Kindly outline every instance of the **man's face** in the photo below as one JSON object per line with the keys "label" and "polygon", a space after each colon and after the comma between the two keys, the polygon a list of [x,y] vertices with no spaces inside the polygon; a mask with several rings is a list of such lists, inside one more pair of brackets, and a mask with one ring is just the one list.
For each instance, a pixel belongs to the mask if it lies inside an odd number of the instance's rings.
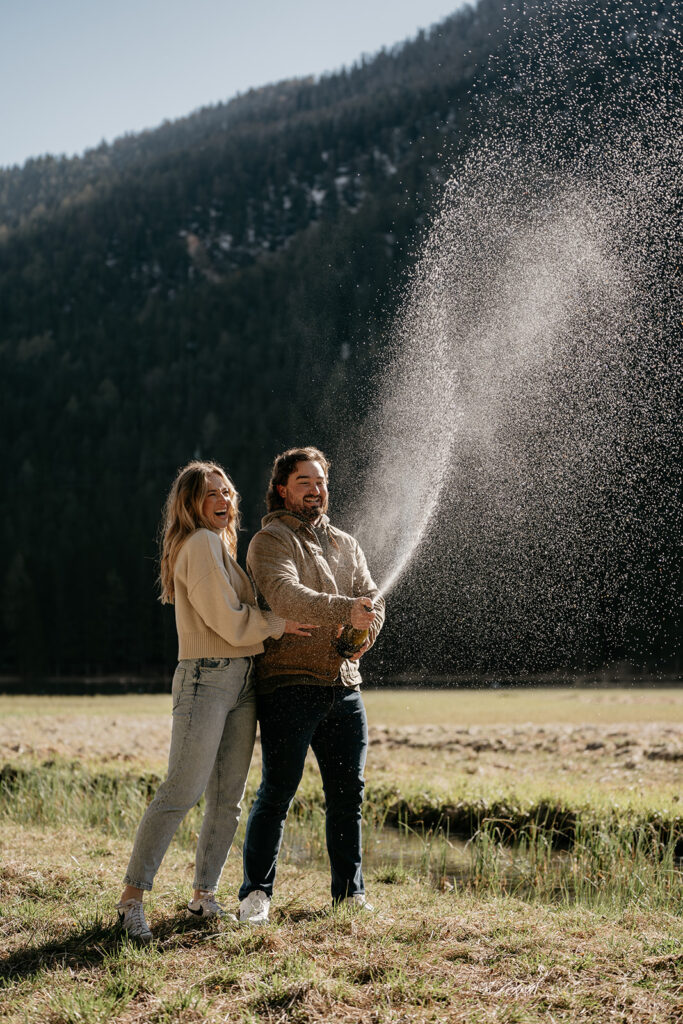
{"label": "man's face", "polygon": [[318,461],[300,461],[295,466],[288,478],[286,485],[278,485],[277,489],[286,509],[299,514],[313,523],[317,522],[320,516],[327,511],[328,503],[327,481],[322,467]]}

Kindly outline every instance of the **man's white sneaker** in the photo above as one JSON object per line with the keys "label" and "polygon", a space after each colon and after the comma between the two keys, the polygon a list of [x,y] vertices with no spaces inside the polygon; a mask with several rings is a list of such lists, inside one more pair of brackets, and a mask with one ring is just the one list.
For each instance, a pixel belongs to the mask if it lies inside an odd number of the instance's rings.
{"label": "man's white sneaker", "polygon": [[375,912],[375,907],[366,898],[365,893],[356,893],[347,898],[344,902],[349,908],[358,909],[368,912]]}
{"label": "man's white sneaker", "polygon": [[270,902],[270,898],[261,890],[255,890],[250,893],[240,902],[239,913],[239,922],[243,925],[262,925],[267,923],[269,914]]}
{"label": "man's white sneaker", "polygon": [[235,915],[225,911],[215,899],[215,894],[211,892],[201,892],[199,900],[193,900],[188,903],[188,911],[194,916],[206,918],[217,917],[229,920],[236,921]]}
{"label": "man's white sneaker", "polygon": [[143,943],[149,943],[153,937],[145,918],[142,901],[131,898],[117,905],[118,916],[120,925],[130,938],[136,939]]}
{"label": "man's white sneaker", "polygon": [[394,924],[394,919],[377,910],[375,906],[367,900],[365,894],[358,893],[338,902],[335,906],[346,906],[351,912],[370,913],[375,915],[374,920],[379,923],[386,924]]}

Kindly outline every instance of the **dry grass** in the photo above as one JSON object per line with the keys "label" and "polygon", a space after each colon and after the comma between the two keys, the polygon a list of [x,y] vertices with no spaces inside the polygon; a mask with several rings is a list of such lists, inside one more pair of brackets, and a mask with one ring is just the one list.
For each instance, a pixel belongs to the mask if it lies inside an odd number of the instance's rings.
{"label": "dry grass", "polygon": [[[63,789],[57,826],[38,825],[29,808],[15,807],[0,829],[0,1016],[13,1024],[124,1024],[207,1021],[404,1024],[423,1022],[466,1024],[576,1024],[679,1024],[683,1017],[683,900],[655,904],[647,891],[596,907],[550,894],[522,899],[505,895],[493,878],[476,894],[445,878],[439,887],[417,871],[370,867],[367,881],[380,915],[354,916],[329,910],[327,869],[313,864],[281,863],[271,927],[253,933],[184,919],[192,872],[191,823],[168,852],[148,906],[157,941],[145,950],[124,941],[113,927],[114,908],[136,821],[104,829],[96,815],[88,822]],[[387,788],[435,800],[467,799],[512,792],[522,802],[543,791],[559,800],[675,810],[680,789],[683,690],[413,692],[368,692],[371,741],[368,769],[369,790]],[[0,698],[0,758],[17,766],[69,774],[68,760],[82,762],[85,772],[133,773],[163,770],[170,731],[168,696],[79,698]],[[220,892],[225,903],[234,906],[241,873],[238,850],[229,858]],[[308,769],[305,793],[320,789],[316,773]],[[608,861],[602,871],[607,886],[612,868]]]}
{"label": "dry grass", "polygon": [[[673,812],[683,786],[683,689],[665,689],[428,691],[369,691],[365,696],[370,724],[369,785],[429,788],[443,801],[460,795],[469,798],[514,793],[529,800],[551,796],[573,803],[599,802],[647,804]],[[0,759],[14,764],[51,759],[75,759],[95,765],[105,764],[162,772],[166,761],[170,731],[170,698],[165,695],[133,695],[124,697],[0,697]],[[254,774],[258,774],[259,752],[254,756]]]}
{"label": "dry grass", "polygon": [[531,723],[538,725],[561,723],[565,725],[590,724],[604,726],[654,722],[683,725],[683,688],[549,688],[521,688],[441,690],[373,690],[364,695],[371,723],[392,726],[428,725],[438,723],[451,728],[465,726],[518,726]]}
{"label": "dry grass", "polygon": [[[253,932],[185,920],[181,910],[188,891],[177,880],[190,877],[187,851],[171,847],[149,907],[157,942],[143,950],[121,939],[110,924],[128,844],[94,832],[84,833],[65,827],[53,833],[21,828],[0,842],[2,976],[5,987],[0,996],[5,1021],[53,1024],[183,1021],[360,1022],[458,1022],[476,1024],[548,1021],[635,1024],[674,1024],[683,1014],[683,922],[677,917],[631,910],[618,916],[496,898],[479,899],[456,891],[443,892],[407,878],[395,886],[370,881],[380,915],[355,916],[329,910],[326,871],[282,867],[271,927]],[[232,905],[239,878],[239,858],[233,855],[226,867],[222,895]]]}

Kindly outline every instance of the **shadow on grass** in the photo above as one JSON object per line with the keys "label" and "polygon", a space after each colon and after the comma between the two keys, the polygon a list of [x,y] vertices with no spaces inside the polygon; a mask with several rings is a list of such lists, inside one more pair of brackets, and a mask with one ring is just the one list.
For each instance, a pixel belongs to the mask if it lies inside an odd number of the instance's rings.
{"label": "shadow on grass", "polygon": [[117,922],[97,922],[86,927],[75,928],[59,939],[34,946],[27,946],[12,953],[0,962],[0,988],[30,978],[39,973],[57,967],[68,968],[94,967],[106,960],[115,959],[131,949],[163,953],[168,946],[188,948],[217,934],[218,929],[226,930],[214,920],[204,920],[188,919],[184,914],[165,919],[154,927],[154,940],[148,945],[129,938],[121,929]]}
{"label": "shadow on grass", "polygon": [[277,910],[274,916],[277,923],[294,923],[318,921],[330,918],[333,908],[317,909],[298,907],[287,908],[286,906]]}

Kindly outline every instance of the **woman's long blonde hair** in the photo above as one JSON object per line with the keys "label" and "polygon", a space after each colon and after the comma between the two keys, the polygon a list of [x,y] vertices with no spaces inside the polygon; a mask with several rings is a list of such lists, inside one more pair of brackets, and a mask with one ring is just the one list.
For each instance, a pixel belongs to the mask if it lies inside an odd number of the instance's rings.
{"label": "woman's long blonde hair", "polygon": [[165,502],[161,533],[159,586],[161,603],[174,604],[174,570],[180,548],[188,536],[201,527],[212,528],[203,516],[202,507],[208,491],[208,477],[212,472],[224,477],[230,493],[227,524],[220,534],[226,543],[232,556],[236,557],[237,533],[239,526],[239,495],[224,469],[217,463],[201,461],[192,461],[179,470]]}

